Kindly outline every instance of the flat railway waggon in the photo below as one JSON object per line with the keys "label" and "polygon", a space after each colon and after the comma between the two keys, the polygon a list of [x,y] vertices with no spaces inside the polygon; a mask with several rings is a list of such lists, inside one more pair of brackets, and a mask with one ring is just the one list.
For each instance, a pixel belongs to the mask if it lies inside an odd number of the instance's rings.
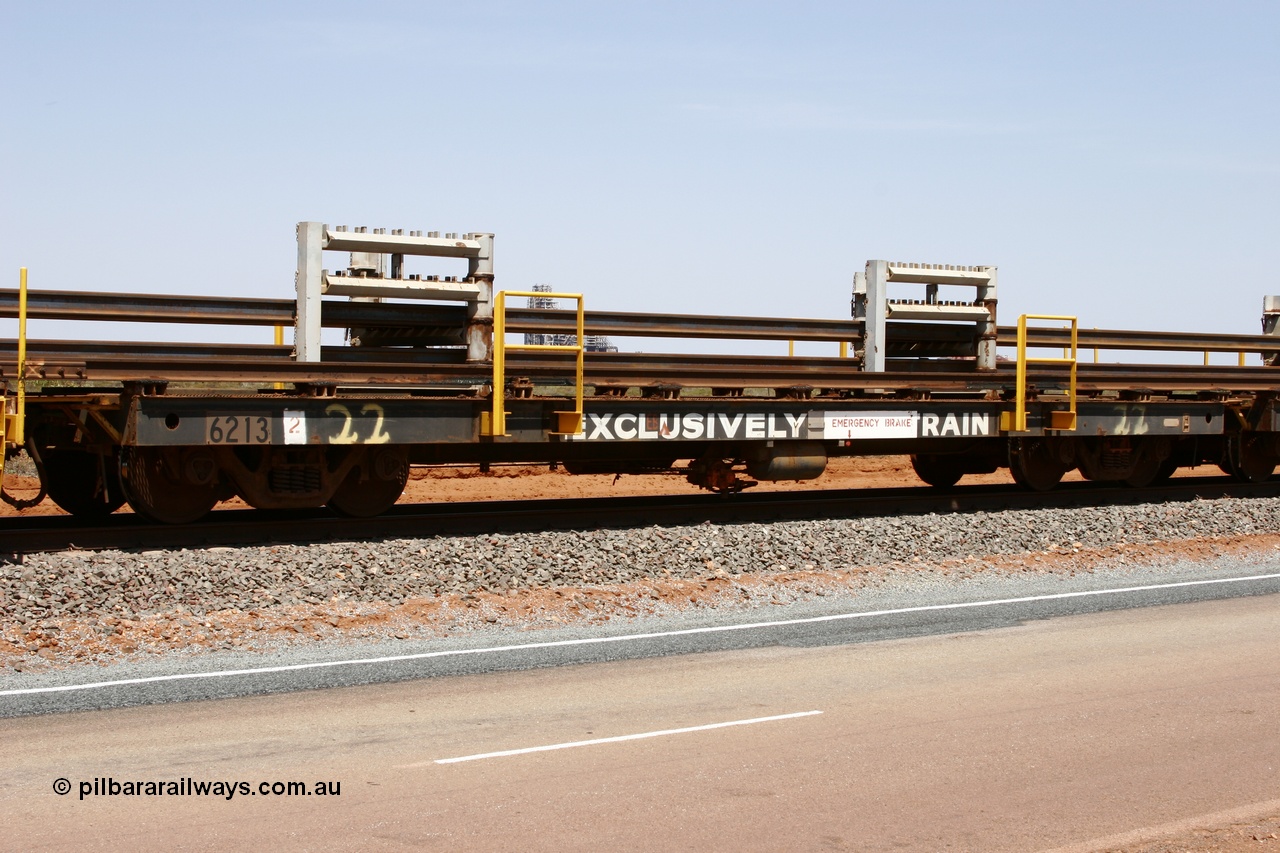
{"label": "flat railway waggon", "polygon": [[[571,473],[682,473],[693,486],[731,494],[762,480],[813,480],[836,456],[907,454],[924,483],[946,489],[967,475],[1005,468],[1026,489],[1048,490],[1073,468],[1088,479],[1142,487],[1168,477],[1179,467],[1212,462],[1243,482],[1270,478],[1280,458],[1276,321],[1280,298],[1265,299],[1262,333],[1233,335],[1081,329],[1072,317],[1023,315],[1014,326],[997,324],[997,268],[870,260],[854,277],[851,319],[827,320],[587,311],[580,294],[496,290],[492,234],[351,229],[304,221],[298,225],[298,270],[292,299],[227,298],[36,290],[0,289],[0,316],[19,319],[19,337],[0,342],[6,455],[25,448],[37,466],[42,492],[72,515],[97,518],[127,504],[150,520],[172,523],[192,522],[232,495],[257,508],[327,507],[346,516],[373,516],[386,510],[402,495],[411,465],[556,464]],[[276,327],[276,343],[268,345],[26,339],[26,318]],[[820,342],[832,349],[827,357],[631,353],[591,345],[606,336]],[[1204,353],[1204,364],[1098,363],[1098,351]],[[407,272],[406,258],[448,259],[467,268],[451,276]],[[322,342],[323,329],[343,329],[340,346]],[[1233,364],[1210,365],[1209,353],[1230,353]]]}

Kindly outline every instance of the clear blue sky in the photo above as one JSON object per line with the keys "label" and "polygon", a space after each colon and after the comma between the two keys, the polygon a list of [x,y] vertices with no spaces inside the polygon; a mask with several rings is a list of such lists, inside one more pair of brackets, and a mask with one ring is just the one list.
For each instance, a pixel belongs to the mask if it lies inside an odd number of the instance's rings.
{"label": "clear blue sky", "polygon": [[5,1],[3,7],[0,268],[10,287],[24,264],[38,287],[290,297],[298,220],[407,229],[495,232],[498,284],[516,290],[541,282],[586,294],[589,308],[832,317],[847,317],[851,276],[868,258],[1000,266],[1002,320],[1024,311],[1078,314],[1085,326],[1252,332],[1264,293],[1280,293],[1280,4],[1263,2],[491,3],[481,2],[105,3]]}

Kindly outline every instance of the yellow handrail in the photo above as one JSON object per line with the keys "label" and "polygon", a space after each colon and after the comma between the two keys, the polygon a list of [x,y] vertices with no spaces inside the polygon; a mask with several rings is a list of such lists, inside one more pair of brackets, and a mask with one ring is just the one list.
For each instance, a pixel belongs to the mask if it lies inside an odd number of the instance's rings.
{"label": "yellow handrail", "polygon": [[[1071,431],[1076,429],[1077,417],[1077,377],[1078,337],[1077,320],[1076,316],[1058,315],[1023,314],[1019,318],[1017,330],[1017,352],[1014,423],[1013,427],[1015,432],[1025,432],[1027,428],[1028,412],[1026,402],[1026,376],[1028,364],[1066,364],[1070,366],[1068,395],[1070,407],[1068,412],[1054,411],[1050,413],[1049,429]],[[1069,322],[1071,330],[1070,345],[1070,356],[1061,358],[1028,358],[1027,353],[1027,319]]]}
{"label": "yellow handrail", "polygon": [[[571,293],[519,291],[500,291],[495,295],[494,314],[493,371],[492,411],[489,425],[488,436],[507,436],[505,422],[505,363],[507,350],[530,351],[563,351],[576,353],[575,384],[575,410],[557,412],[557,429],[551,435],[575,435],[583,433],[584,363],[585,344],[583,295]],[[577,303],[576,326],[576,345],[518,344],[507,344],[505,340],[506,329],[505,300],[507,296],[574,299]]]}
{"label": "yellow handrail", "polygon": [[[25,444],[25,389],[26,353],[27,268],[20,268],[18,322],[17,379],[16,412],[12,413],[8,412],[8,392],[0,393],[0,495],[4,495],[3,487],[5,459],[9,445],[20,447]],[[9,496],[5,495],[6,502],[13,503]]]}
{"label": "yellow handrail", "polygon": [[[274,344],[277,346],[282,346],[284,339],[284,327],[281,325],[275,325],[274,330]],[[277,382],[273,384],[275,390],[284,390],[284,383],[280,382]]]}
{"label": "yellow handrail", "polygon": [[18,319],[17,367],[16,411],[11,414],[7,412],[7,406],[0,406],[0,419],[3,423],[0,427],[0,457],[7,443],[20,447],[25,443],[25,385],[26,359],[28,270],[24,266],[20,271]]}

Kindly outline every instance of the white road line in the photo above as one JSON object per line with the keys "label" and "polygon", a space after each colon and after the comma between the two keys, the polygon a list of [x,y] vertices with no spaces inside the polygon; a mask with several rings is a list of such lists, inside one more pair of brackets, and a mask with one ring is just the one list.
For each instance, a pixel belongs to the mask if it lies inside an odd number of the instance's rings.
{"label": "white road line", "polygon": [[1180,588],[1280,579],[1280,572],[1250,576],[1190,581],[968,602],[898,608],[771,621],[622,635],[405,654],[362,659],[349,659],[218,671],[182,673],[58,686],[2,690],[0,697],[77,691],[188,680],[225,678],[350,666],[372,665],[462,656],[493,654],[517,651],[627,642],[673,637],[792,626],[905,614],[991,607],[1002,605],[1093,597]]}
{"label": "white road line", "polygon": [[802,712],[717,723],[681,728],[547,745],[484,753],[397,766],[397,770],[426,766],[430,764],[451,764],[493,758],[587,746],[636,740],[768,722],[800,718],[823,714],[820,710]]}

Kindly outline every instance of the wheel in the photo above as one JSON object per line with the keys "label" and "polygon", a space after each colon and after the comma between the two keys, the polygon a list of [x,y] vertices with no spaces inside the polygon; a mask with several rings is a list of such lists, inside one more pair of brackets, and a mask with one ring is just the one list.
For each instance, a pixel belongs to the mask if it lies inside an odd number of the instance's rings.
{"label": "wheel", "polygon": [[1011,473],[1016,483],[1024,488],[1035,491],[1047,491],[1053,488],[1061,479],[1067,468],[1060,460],[1052,445],[1046,440],[1038,438],[1009,439],[1009,465]]}
{"label": "wheel", "polygon": [[379,515],[394,505],[401,495],[407,482],[409,469],[407,453],[402,447],[386,446],[366,449],[364,457],[351,470],[327,502],[329,507],[340,514],[351,517],[364,518]]}
{"label": "wheel", "polygon": [[1260,483],[1270,478],[1277,464],[1277,458],[1274,452],[1274,441],[1270,436],[1253,433],[1241,433],[1229,437],[1227,445],[1226,461],[1223,467],[1236,480],[1248,483]]}
{"label": "wheel", "polygon": [[1121,481],[1125,486],[1133,488],[1144,488],[1151,485],[1157,481],[1161,468],[1161,463],[1157,460],[1149,460],[1143,459],[1138,461],[1131,473]]}
{"label": "wheel", "polygon": [[136,513],[154,522],[173,524],[190,523],[207,514],[217,502],[222,491],[218,482],[218,466],[211,453],[205,448],[170,448],[126,446],[120,453],[120,479],[126,499]]}
{"label": "wheel", "polygon": [[931,486],[938,488],[949,488],[955,485],[963,475],[957,460],[945,455],[923,454],[912,454],[911,459],[912,467],[921,480]]}
{"label": "wheel", "polygon": [[[1122,480],[1124,485],[1134,488],[1143,488],[1167,479],[1177,467],[1175,462],[1173,468],[1168,468],[1172,450],[1167,440],[1157,437],[1134,439],[1133,451],[1135,458],[1128,476]],[[1165,470],[1169,472],[1161,476]]]}
{"label": "wheel", "polygon": [[1171,456],[1161,462],[1152,483],[1162,483],[1168,481],[1176,472],[1179,466],[1176,460]]}
{"label": "wheel", "polygon": [[108,516],[123,505],[125,500],[119,476],[119,462],[117,454],[102,456],[81,450],[48,449],[42,455],[44,483],[48,497],[61,508],[74,516],[85,518],[98,518]]}

